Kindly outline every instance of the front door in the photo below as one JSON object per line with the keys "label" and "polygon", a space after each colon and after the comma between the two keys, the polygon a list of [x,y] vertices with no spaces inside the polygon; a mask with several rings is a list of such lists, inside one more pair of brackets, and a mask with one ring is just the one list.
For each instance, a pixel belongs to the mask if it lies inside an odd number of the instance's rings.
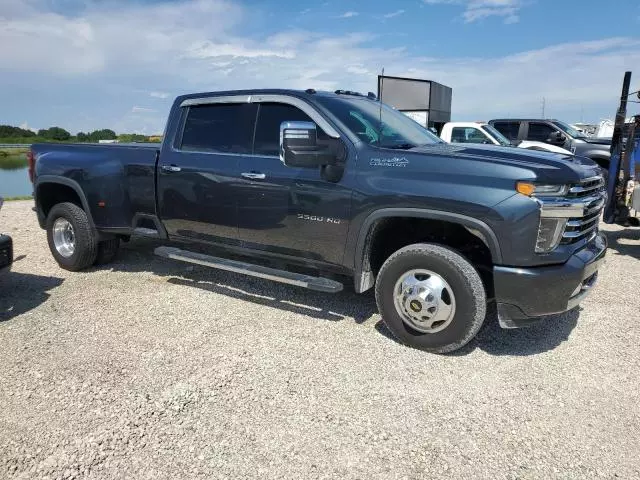
{"label": "front door", "polygon": [[246,103],[208,104],[186,107],[184,128],[178,146],[163,149],[158,168],[158,199],[160,216],[170,236],[211,243],[238,245],[237,214],[239,178],[239,160],[242,155],[251,153],[257,105]]}
{"label": "front door", "polygon": [[[238,196],[238,219],[239,235],[243,247],[265,250],[272,253],[301,258],[323,263],[341,264],[347,233],[352,190],[344,187],[340,181],[332,182],[323,177],[320,168],[291,168],[284,165],[279,159],[279,140],[280,124],[285,121],[312,121],[304,112],[291,105],[279,103],[260,103],[255,134],[253,155],[240,158],[241,186]],[[319,137],[324,133],[318,128]]]}

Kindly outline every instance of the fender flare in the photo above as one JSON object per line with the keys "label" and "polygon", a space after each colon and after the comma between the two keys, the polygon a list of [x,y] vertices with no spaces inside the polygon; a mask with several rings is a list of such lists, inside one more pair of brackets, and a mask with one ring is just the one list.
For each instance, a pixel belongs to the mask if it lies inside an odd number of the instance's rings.
{"label": "fender flare", "polygon": [[42,208],[38,198],[38,190],[41,185],[46,184],[60,184],[72,188],[78,196],[82,204],[82,206],[88,218],[90,226],[95,230],[95,226],[86,196],[80,185],[76,181],[69,178],[53,175],[44,175],[37,177],[34,187],[34,196],[38,217],[42,222],[41,226],[42,228],[45,220]]}
{"label": "fender flare", "polygon": [[375,278],[365,265],[365,254],[369,246],[372,227],[377,220],[393,217],[408,217],[444,221],[461,225],[466,228],[469,232],[480,239],[489,249],[493,263],[502,264],[502,255],[499,242],[495,233],[485,222],[466,215],[436,210],[415,208],[383,208],[373,212],[366,217],[361,226],[358,235],[355,254],[354,285],[357,293],[361,293],[374,286]]}

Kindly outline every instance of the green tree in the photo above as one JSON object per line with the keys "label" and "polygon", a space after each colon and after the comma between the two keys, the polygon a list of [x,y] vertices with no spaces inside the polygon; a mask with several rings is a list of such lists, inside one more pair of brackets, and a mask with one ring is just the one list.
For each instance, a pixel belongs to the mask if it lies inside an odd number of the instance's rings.
{"label": "green tree", "polygon": [[69,140],[71,136],[69,132],[64,129],[60,127],[51,127],[48,129],[42,129],[38,131],[38,136],[47,139],[62,141]]}
{"label": "green tree", "polygon": [[0,125],[0,138],[34,137],[36,135],[33,131],[12,126],[6,125]]}
{"label": "green tree", "polygon": [[89,141],[89,137],[86,133],[82,132],[78,132],[77,135],[77,141],[80,142],[87,142]]}
{"label": "green tree", "polygon": [[126,143],[136,143],[145,142],[147,141],[147,137],[143,135],[139,134],[119,134],[118,137],[119,142]]}
{"label": "green tree", "polygon": [[89,136],[90,141],[95,142],[102,140],[114,140],[118,138],[116,134],[113,130],[107,129],[103,129],[99,130],[96,130],[90,133]]}

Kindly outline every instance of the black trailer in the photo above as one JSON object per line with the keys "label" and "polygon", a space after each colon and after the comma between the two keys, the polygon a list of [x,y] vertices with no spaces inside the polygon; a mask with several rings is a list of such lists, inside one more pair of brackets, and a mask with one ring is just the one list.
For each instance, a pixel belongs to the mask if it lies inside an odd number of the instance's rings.
{"label": "black trailer", "polygon": [[385,103],[406,114],[426,128],[432,128],[439,134],[444,124],[451,120],[452,89],[435,81],[401,77],[378,75],[378,98]]}

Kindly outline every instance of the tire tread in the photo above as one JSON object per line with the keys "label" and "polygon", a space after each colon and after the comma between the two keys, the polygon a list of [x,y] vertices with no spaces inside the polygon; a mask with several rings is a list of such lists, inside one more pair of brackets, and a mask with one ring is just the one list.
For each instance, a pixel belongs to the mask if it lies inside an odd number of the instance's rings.
{"label": "tire tread", "polygon": [[375,290],[376,302],[381,315],[383,311],[381,300],[383,296],[381,280],[389,268],[402,257],[418,254],[438,257],[452,266],[460,272],[468,289],[476,300],[475,311],[471,325],[464,337],[455,342],[439,347],[426,347],[413,345],[398,337],[392,325],[383,317],[384,324],[398,342],[411,347],[418,348],[435,353],[449,353],[461,348],[473,339],[483,325],[486,315],[486,292],[482,281],[476,269],[460,254],[447,247],[435,244],[425,243],[419,243],[406,246],[398,250],[387,258],[377,275]]}
{"label": "tire tread", "polygon": [[[76,204],[69,202],[65,202],[54,205],[48,215],[46,224],[48,241],[51,251],[59,265],[63,268],[72,271],[77,271],[85,269],[93,265],[96,259],[98,251],[98,244],[95,231],[90,223],[86,212]],[[76,243],[76,249],[78,253],[71,262],[66,262],[64,258],[58,255],[52,240],[52,229],[54,221],[61,217],[68,219],[72,224],[74,228]]]}

